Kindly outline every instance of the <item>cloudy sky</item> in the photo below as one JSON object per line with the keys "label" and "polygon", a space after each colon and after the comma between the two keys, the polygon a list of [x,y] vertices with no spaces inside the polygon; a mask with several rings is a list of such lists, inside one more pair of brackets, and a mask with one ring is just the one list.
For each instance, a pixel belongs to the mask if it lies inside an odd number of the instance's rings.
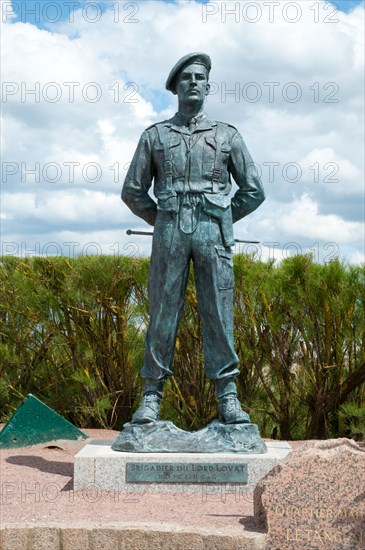
{"label": "cloudy sky", "polygon": [[144,127],[174,115],[177,98],[165,90],[164,83],[171,68],[182,55],[192,51],[205,51],[212,57],[211,92],[205,108],[211,117],[237,126],[262,174],[267,200],[257,211],[235,225],[235,238],[260,240],[259,248],[242,245],[237,250],[256,252],[261,258],[274,257],[280,259],[298,251],[312,251],[316,260],[327,261],[336,256],[351,263],[364,262],[364,222],[363,48],[364,3],[359,0],[346,0],[330,3],[323,0],[218,2],[201,0],[79,1],[2,1],[2,199],[1,222],[2,253],[19,255],[46,254],[78,255],[92,253],[149,255],[151,237],[127,237],[125,229],[150,230],[143,221],[133,216],[120,200],[120,191],[131,157]]}

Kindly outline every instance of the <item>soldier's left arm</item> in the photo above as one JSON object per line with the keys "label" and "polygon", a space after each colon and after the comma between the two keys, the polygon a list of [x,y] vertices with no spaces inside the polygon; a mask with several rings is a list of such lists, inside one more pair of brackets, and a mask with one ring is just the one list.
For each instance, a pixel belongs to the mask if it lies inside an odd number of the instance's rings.
{"label": "soldier's left arm", "polygon": [[265,199],[265,195],[259,174],[242,137],[238,130],[233,137],[231,143],[231,151],[228,168],[239,188],[232,199],[232,215],[233,223],[253,212]]}

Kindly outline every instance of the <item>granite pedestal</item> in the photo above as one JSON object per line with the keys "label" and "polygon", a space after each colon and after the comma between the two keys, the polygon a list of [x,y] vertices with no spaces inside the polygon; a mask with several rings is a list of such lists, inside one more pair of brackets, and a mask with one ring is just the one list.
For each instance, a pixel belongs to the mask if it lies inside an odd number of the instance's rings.
{"label": "granite pedestal", "polygon": [[258,482],[262,478],[293,450],[287,442],[266,442],[267,454],[205,453],[138,453],[113,451],[110,441],[93,441],[75,456],[74,475],[74,490],[83,489],[117,491],[134,493],[173,492],[211,492],[223,490],[231,492],[252,492]]}

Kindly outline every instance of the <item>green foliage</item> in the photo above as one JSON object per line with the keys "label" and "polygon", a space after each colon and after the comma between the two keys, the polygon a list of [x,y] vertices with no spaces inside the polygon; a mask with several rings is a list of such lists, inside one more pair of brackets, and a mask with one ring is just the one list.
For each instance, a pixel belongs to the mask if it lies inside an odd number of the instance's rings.
{"label": "green foliage", "polygon": [[[22,394],[33,393],[73,422],[83,426],[104,425],[120,427],[128,418],[137,393],[138,366],[131,363],[130,349],[141,343],[140,335],[135,326],[138,321],[133,300],[135,281],[141,279],[141,262],[123,257],[92,257],[88,256],[70,260],[63,258],[36,258],[25,260],[6,257],[1,261],[0,335],[1,374],[8,387],[13,386]],[[2,416],[7,418],[18,403],[18,399],[4,407]]]}
{"label": "green foliage", "polygon": [[[140,398],[142,383],[139,374],[143,362],[145,329],[148,323],[148,300],[147,296],[148,260],[123,257],[87,256],[74,259],[60,258],[38,258],[26,259],[2,257],[0,265],[0,421],[6,421],[26,394],[31,392],[76,425],[83,427],[113,427],[119,429],[130,417]],[[364,439],[365,378],[365,272],[363,267],[342,265],[338,260],[318,265],[308,256],[294,256],[280,263],[254,261],[251,256],[235,255],[234,260],[236,282],[235,293],[235,343],[240,362],[238,385],[240,399],[265,436],[289,439],[335,437],[341,434]],[[176,344],[173,377],[166,385],[161,415],[185,429],[198,429],[217,416],[217,406],[212,383],[205,378],[201,330],[195,287],[191,272],[183,315]]]}
{"label": "green foliage", "polygon": [[[236,259],[236,292],[235,333],[242,367],[240,381],[242,399],[246,402],[255,419],[256,410],[262,416],[269,415],[281,438],[324,438],[338,433],[338,408],[364,385],[365,378],[364,317],[365,294],[364,269],[360,267],[346,267],[336,260],[327,264],[315,264],[309,256],[296,256],[284,261],[278,266],[270,262],[263,264],[239,255]],[[258,393],[257,387],[261,387],[263,394]]]}
{"label": "green foliage", "polygon": [[344,436],[365,441],[365,408],[363,404],[359,406],[356,402],[352,402],[344,404],[340,407],[339,412],[339,418],[341,423],[343,427]]}

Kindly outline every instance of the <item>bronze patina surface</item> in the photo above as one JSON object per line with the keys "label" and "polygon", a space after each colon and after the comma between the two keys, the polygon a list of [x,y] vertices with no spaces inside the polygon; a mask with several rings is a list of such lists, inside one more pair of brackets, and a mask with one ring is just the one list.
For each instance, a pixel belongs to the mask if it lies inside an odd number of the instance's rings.
{"label": "bronze patina surface", "polygon": [[[209,76],[211,61],[207,54],[196,52],[185,56],[178,61],[168,76],[166,88],[178,96],[178,111],[171,119],[154,124],[143,132],[125,180],[121,198],[135,214],[154,227],[149,279],[150,319],[146,337],[146,350],[141,374],[145,382],[143,399],[131,422],[135,425],[158,421],[164,382],[173,374],[172,365],[176,337],[184,302],[190,266],[193,262],[199,310],[202,323],[205,373],[214,382],[219,403],[219,421],[225,425],[250,423],[250,416],[243,411],[237,397],[235,378],[239,373],[233,335],[233,298],[234,278],[231,248],[234,244],[233,223],[245,217],[257,208],[265,198],[259,175],[240,133],[232,125],[213,120],[203,109],[204,101],[209,92]],[[239,187],[231,199],[232,179]],[[152,184],[156,201],[148,194]]]}

